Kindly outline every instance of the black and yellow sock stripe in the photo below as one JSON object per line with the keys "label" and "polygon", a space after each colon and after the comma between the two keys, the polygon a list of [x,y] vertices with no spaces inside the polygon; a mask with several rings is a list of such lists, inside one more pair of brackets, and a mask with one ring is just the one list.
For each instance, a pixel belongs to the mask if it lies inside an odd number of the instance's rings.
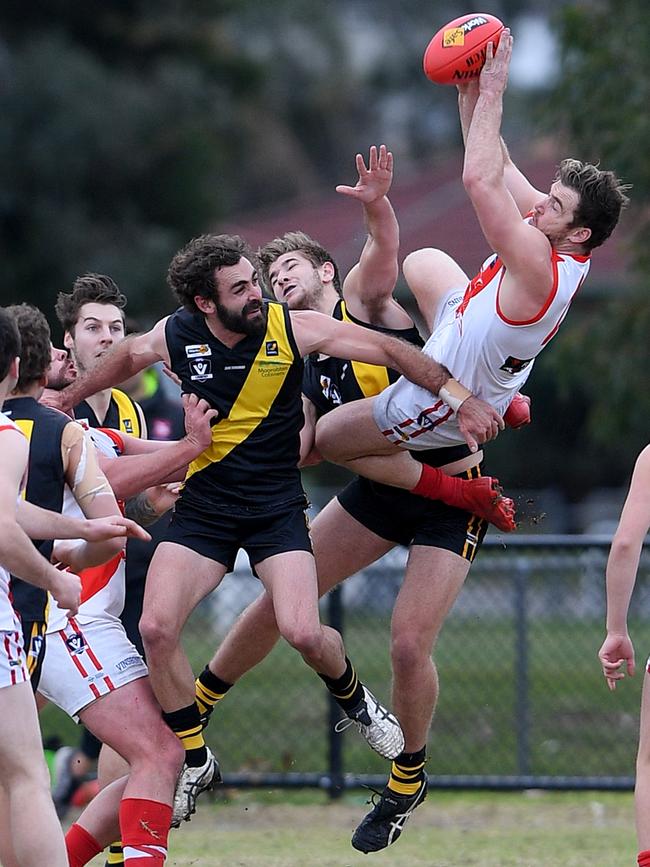
{"label": "black and yellow sock stripe", "polygon": [[224,698],[225,695],[232,685],[222,680],[211,672],[207,665],[195,681],[195,700],[201,715],[211,712],[215,705]]}
{"label": "black and yellow sock stripe", "polygon": [[186,752],[186,762],[189,766],[197,767],[205,763],[207,755],[203,733],[203,729],[197,705],[194,701],[191,705],[172,712],[165,712],[163,716],[164,720],[181,741]]}
{"label": "black and yellow sock stripe", "polygon": [[[481,543],[488,529],[488,521],[475,515],[470,515],[466,529],[466,536],[460,556],[472,563],[479,549]],[[476,466],[467,470],[462,476],[469,480],[481,477],[481,473],[480,466]]]}
{"label": "black and yellow sock stripe", "polygon": [[350,660],[346,658],[346,669],[342,676],[338,678],[331,678],[324,675],[319,675],[326,685],[329,691],[338,704],[345,710],[351,709],[357,706],[363,699],[363,686],[359,679],[355,669]]}
{"label": "black and yellow sock stripe", "polygon": [[110,844],[108,851],[105,867],[115,867],[115,865],[124,865],[124,858],[121,840]]}
{"label": "black and yellow sock stripe", "polygon": [[400,795],[406,795],[410,796],[416,793],[424,781],[424,768],[426,761],[425,747],[415,753],[401,753],[392,763],[390,776],[387,787],[392,791]]}

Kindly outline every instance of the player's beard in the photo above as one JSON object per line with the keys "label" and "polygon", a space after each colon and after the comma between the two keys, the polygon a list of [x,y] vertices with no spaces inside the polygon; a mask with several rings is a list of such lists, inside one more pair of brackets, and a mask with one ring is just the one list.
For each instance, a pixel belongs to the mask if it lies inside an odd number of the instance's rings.
{"label": "player's beard", "polygon": [[69,361],[62,364],[56,369],[52,371],[52,367],[48,370],[46,387],[55,391],[61,391],[73,382],[76,378],[76,372],[74,368],[69,365]]}
{"label": "player's beard", "polygon": [[315,268],[312,280],[304,287],[302,293],[296,296],[295,303],[290,296],[287,304],[291,310],[308,310],[319,311],[324,291],[323,284]]}
{"label": "player's beard", "polygon": [[[233,312],[229,310],[216,299],[215,304],[217,314],[222,325],[230,331],[237,334],[244,334],[248,336],[256,336],[262,334],[266,329],[268,308],[262,301],[253,301],[249,302],[243,307],[239,313]],[[249,314],[257,310],[261,310],[261,315],[254,319],[250,319]]]}

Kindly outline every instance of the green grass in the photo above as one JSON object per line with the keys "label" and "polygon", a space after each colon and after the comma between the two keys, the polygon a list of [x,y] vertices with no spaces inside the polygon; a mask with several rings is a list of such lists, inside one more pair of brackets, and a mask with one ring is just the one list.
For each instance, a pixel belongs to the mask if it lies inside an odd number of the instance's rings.
{"label": "green grass", "polygon": [[[259,797],[244,793],[234,793],[227,803],[202,803],[192,822],[170,836],[168,867],[338,867],[352,867],[374,863],[400,867],[419,865],[442,867],[629,867],[635,862],[636,848],[633,829],[632,800],[629,794],[577,793],[435,793],[416,811],[403,837],[386,851],[367,857],[351,848],[349,838],[367,809],[364,797],[350,795],[335,803],[295,795],[288,802],[284,793]],[[104,864],[103,858],[93,860],[93,867]]]}

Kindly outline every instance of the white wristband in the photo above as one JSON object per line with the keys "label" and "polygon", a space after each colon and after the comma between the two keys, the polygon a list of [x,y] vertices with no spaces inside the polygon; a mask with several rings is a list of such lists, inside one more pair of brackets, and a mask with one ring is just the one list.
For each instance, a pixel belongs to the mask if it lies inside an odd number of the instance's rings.
{"label": "white wristband", "polygon": [[454,379],[450,378],[443,387],[439,388],[438,396],[451,408],[454,413],[458,412],[461,406],[468,398],[472,396],[472,393]]}

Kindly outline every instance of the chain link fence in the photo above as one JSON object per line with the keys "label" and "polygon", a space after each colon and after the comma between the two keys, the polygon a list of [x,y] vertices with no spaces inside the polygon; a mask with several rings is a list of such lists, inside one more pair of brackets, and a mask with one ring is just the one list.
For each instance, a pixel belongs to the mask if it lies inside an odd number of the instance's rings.
{"label": "chain link fence", "polygon": [[[639,657],[639,674],[609,693],[596,656],[604,635],[605,601],[604,572],[611,536],[489,536],[441,633],[435,655],[442,690],[428,745],[428,768],[435,786],[454,788],[631,788],[633,779],[644,656],[650,649],[650,630],[642,618],[650,603],[650,555],[645,549],[631,609],[630,629]],[[332,729],[342,713],[330,703],[324,685],[289,646],[280,641],[266,660],[249,673],[221,701],[206,732],[206,741],[220,758],[226,786],[319,786],[335,793],[362,784],[384,786],[388,765],[353,731],[336,735]],[[389,629],[391,612],[404,572],[406,549],[396,549],[376,564],[351,578],[322,601],[322,617],[343,631],[348,652],[364,682],[388,704],[390,697]],[[185,631],[185,645],[197,673],[206,663],[236,617],[261,590],[243,556],[236,569],[196,611]],[[58,717],[43,727],[61,725]]]}

